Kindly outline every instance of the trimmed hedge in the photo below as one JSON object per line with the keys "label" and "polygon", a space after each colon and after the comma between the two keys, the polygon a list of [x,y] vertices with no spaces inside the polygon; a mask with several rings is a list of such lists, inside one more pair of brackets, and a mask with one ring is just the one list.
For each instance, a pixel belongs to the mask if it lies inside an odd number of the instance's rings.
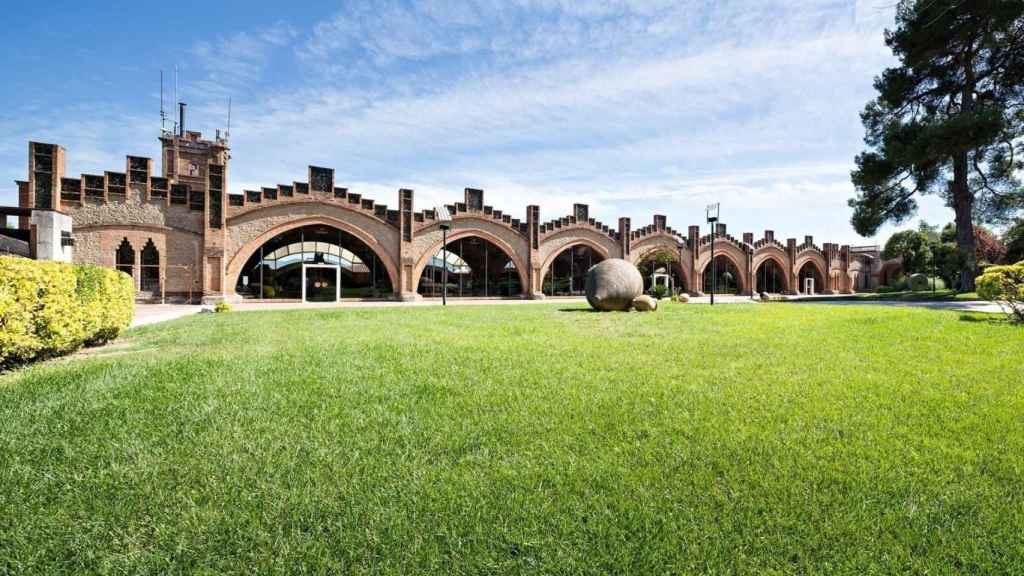
{"label": "trimmed hedge", "polygon": [[84,344],[95,345],[117,337],[130,323],[134,313],[134,286],[130,276],[115,270],[93,266],[31,260],[17,257],[0,257],[0,369],[35,359],[65,354],[75,350]]}
{"label": "trimmed hedge", "polygon": [[986,268],[981,276],[976,278],[976,287],[978,295],[984,299],[998,303],[1011,319],[1020,322],[1024,322],[1024,260],[1013,265],[991,266]]}

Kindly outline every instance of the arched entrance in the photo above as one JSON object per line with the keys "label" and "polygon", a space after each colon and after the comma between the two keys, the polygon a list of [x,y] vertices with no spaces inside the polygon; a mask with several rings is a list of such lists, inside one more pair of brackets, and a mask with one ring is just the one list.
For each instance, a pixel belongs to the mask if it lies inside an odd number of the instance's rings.
{"label": "arched entrance", "polygon": [[826,287],[825,283],[820,270],[812,261],[807,261],[801,266],[798,276],[798,291],[802,294],[817,294],[822,292]]}
{"label": "arched entrance", "polygon": [[739,294],[741,290],[741,284],[742,280],[738,269],[731,259],[723,255],[719,255],[705,266],[703,274],[703,293],[708,294]]}
{"label": "arched entrance", "polygon": [[441,297],[444,285],[444,270],[447,269],[447,297],[516,297],[522,293],[521,277],[515,263],[505,251],[485,238],[473,235],[468,235],[448,242],[447,250],[441,249],[428,260],[420,275],[417,292],[424,297]]}
{"label": "arched entrance", "polygon": [[594,265],[602,261],[605,257],[589,245],[583,244],[575,244],[564,249],[551,261],[542,283],[542,292],[547,296],[564,296],[581,295],[585,293],[585,280],[587,271]]}
{"label": "arched entrance", "polygon": [[389,276],[383,263],[373,250],[357,237],[341,229],[325,224],[311,224],[286,231],[273,237],[254,251],[239,273],[235,291],[244,298],[277,299],[316,301],[334,301],[340,298],[377,298],[389,296],[393,291]]}
{"label": "arched entrance", "polygon": [[645,254],[638,262],[637,267],[643,278],[645,293],[650,291],[655,284],[666,286],[672,295],[687,291],[684,275],[676,254],[672,251],[667,249],[658,249]]}
{"label": "arched entrance", "polygon": [[786,291],[786,277],[782,267],[775,259],[768,257],[760,264],[755,272],[756,289],[758,293],[781,293]]}

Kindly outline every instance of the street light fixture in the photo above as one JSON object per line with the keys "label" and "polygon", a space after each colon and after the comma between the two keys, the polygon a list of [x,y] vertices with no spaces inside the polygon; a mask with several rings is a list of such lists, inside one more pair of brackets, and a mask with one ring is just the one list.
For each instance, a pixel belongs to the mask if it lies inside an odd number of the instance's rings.
{"label": "street light fixture", "polygon": [[706,210],[707,221],[711,227],[710,256],[710,261],[712,273],[712,278],[710,300],[710,304],[713,305],[717,281],[717,263],[715,259],[714,248],[714,242],[715,238],[720,205],[719,203],[715,203],[707,205]]}
{"label": "street light fixture", "polygon": [[443,235],[442,252],[443,256],[442,263],[442,305],[446,307],[447,295],[447,273],[448,269],[447,250],[447,233],[452,224],[452,218],[450,213],[446,206],[440,205],[435,208],[435,213],[441,230]]}

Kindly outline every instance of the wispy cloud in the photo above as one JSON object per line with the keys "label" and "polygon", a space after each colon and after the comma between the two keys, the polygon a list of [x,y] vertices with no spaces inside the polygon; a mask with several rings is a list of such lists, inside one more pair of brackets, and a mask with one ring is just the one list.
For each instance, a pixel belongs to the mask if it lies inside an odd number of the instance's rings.
{"label": "wispy cloud", "polygon": [[203,40],[196,43],[191,51],[202,73],[202,77],[189,83],[190,90],[200,97],[218,97],[253,86],[262,79],[263,74],[273,52],[289,45],[299,34],[298,30],[285,22],[279,22],[268,28],[257,31],[239,31],[212,41]]}
{"label": "wispy cloud", "polygon": [[304,30],[284,22],[263,30],[241,30],[195,44],[190,63],[202,78],[188,82],[195,125],[223,125],[225,95],[235,96],[232,187],[236,190],[300,178],[306,164],[335,165],[339,181],[391,204],[399,186],[415,187],[420,208],[453,199],[464,186],[486,187],[489,204],[520,214],[528,203],[540,203],[547,218],[568,212],[573,202],[590,202],[594,214],[610,222],[622,214],[646,222],[652,212],[666,213],[680,227],[697,218],[705,201],[722,200],[734,229],[773,227],[783,233],[810,233],[838,241],[859,241],[848,225],[851,159],[862,145],[858,113],[871,94],[871,78],[891,61],[880,32],[892,19],[892,3],[879,0],[728,1],[613,0],[581,3],[567,0],[445,1],[357,0]]}

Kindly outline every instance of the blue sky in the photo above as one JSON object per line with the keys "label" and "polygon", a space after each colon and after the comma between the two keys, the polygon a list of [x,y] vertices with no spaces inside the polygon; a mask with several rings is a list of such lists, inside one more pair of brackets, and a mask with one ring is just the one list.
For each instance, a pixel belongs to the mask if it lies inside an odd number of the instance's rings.
{"label": "blue sky", "polygon": [[[893,0],[753,0],[731,1],[608,0],[400,1],[329,2],[131,2],[17,3],[7,8],[7,49],[0,56],[5,88],[0,95],[0,204],[16,204],[14,179],[25,179],[28,139],[59,143],[68,150],[67,171],[73,174],[123,168],[125,154],[159,157],[159,71],[180,68],[179,94],[189,105],[188,128],[210,134],[226,125],[227,96],[233,97],[231,191],[304,179],[307,164],[334,166],[338,183],[394,206],[399,186],[415,188],[417,209],[459,199],[465,186],[485,188],[487,204],[524,218],[526,204],[540,203],[544,220],[569,213],[572,202],[589,202],[592,214],[612,225],[620,215],[646,225],[654,212],[666,214],[675,228],[702,222],[704,205],[717,200],[732,234],[773,228],[779,237],[814,235],[817,242],[870,243],[849,226],[852,158],[863,147],[859,112],[872,94],[871,79],[893,60],[882,42],[882,30],[892,22]],[[919,215],[933,223],[950,221],[953,214],[936,198],[925,198]]]}

